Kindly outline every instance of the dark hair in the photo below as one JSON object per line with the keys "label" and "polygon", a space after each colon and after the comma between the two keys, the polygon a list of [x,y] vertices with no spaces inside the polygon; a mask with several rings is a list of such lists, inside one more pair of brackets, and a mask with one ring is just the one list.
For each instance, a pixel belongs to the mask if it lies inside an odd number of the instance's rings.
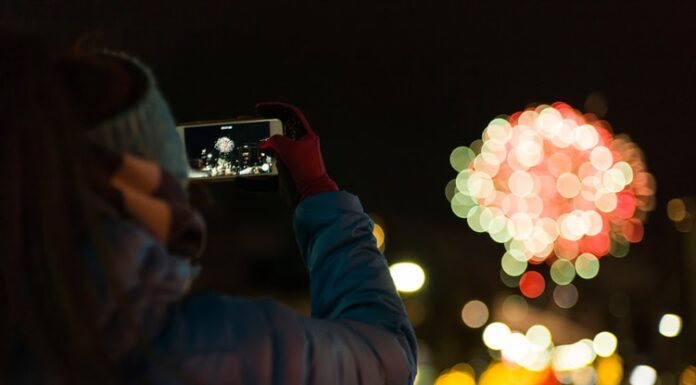
{"label": "dark hair", "polygon": [[94,55],[72,53],[60,58],[52,55],[44,44],[33,36],[0,29],[0,162],[2,182],[0,193],[2,224],[0,231],[0,312],[0,383],[50,383],[62,378],[72,384],[89,383],[107,383],[114,378],[108,357],[99,345],[97,283],[90,272],[81,249],[87,239],[98,244],[94,214],[86,198],[88,193],[89,160],[81,132],[94,123],[115,113],[134,98],[136,86],[124,67]]}

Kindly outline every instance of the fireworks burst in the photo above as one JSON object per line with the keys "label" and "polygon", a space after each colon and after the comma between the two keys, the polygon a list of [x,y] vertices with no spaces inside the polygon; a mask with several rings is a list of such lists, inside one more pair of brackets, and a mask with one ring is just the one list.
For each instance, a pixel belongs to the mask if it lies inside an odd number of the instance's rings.
{"label": "fireworks burst", "polygon": [[627,255],[629,243],[639,242],[643,236],[643,223],[654,206],[655,183],[651,174],[647,172],[641,150],[625,135],[613,136],[609,123],[597,119],[591,114],[582,114],[563,102],[518,112],[509,117],[493,119],[483,132],[482,139],[474,141],[470,146],[457,147],[451,153],[450,162],[459,175],[447,185],[446,193],[454,213],[467,221],[474,231],[488,233],[492,239],[505,245],[506,252],[502,259],[503,270],[510,276],[522,276],[529,265],[545,262],[551,266],[551,278],[559,285],[569,284],[576,275],[588,279],[597,275],[600,257],[610,254],[620,257]]}
{"label": "fireworks burst", "polygon": [[217,139],[214,145],[215,149],[216,149],[221,153],[227,153],[231,152],[234,148],[235,145],[233,141],[229,138],[225,136],[224,136]]}

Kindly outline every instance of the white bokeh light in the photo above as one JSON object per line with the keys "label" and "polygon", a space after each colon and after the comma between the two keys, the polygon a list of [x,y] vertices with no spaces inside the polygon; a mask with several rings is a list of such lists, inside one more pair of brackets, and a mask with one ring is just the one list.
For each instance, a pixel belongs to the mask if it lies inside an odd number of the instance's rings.
{"label": "white bokeh light", "polygon": [[390,272],[396,288],[399,291],[408,293],[417,291],[422,288],[425,282],[425,272],[418,264],[411,262],[399,262],[401,263],[396,263],[390,266]]}
{"label": "white bokeh light", "polygon": [[604,357],[608,357],[612,355],[616,351],[617,345],[617,339],[615,335],[609,332],[604,331],[597,334],[593,341],[593,348],[597,355]]}
{"label": "white bokeh light", "polygon": [[682,322],[681,317],[675,314],[664,314],[661,318],[658,329],[660,334],[666,337],[675,337],[679,335],[682,327]]}
{"label": "white bokeh light", "polygon": [[645,365],[637,365],[632,371],[628,382],[632,385],[655,385],[657,378],[657,373],[655,369],[649,366]]}
{"label": "white bokeh light", "polygon": [[499,350],[503,347],[506,340],[511,333],[510,328],[506,325],[500,322],[495,322],[490,324],[484,329],[483,336],[483,340],[485,345],[489,348],[493,350]]}

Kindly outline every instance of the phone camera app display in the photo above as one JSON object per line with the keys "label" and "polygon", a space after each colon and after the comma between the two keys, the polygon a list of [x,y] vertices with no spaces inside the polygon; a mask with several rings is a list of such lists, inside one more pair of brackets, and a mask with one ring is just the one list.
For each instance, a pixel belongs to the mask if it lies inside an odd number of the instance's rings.
{"label": "phone camera app display", "polygon": [[184,132],[186,146],[190,167],[190,174],[191,178],[228,177],[269,174],[273,173],[273,158],[259,148],[259,142],[269,136],[269,122],[255,122],[253,123],[232,123],[219,125],[198,127],[187,127]]}

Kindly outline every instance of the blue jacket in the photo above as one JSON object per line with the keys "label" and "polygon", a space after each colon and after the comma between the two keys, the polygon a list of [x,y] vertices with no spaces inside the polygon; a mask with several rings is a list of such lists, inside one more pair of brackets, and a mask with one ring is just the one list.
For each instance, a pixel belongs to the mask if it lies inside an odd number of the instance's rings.
{"label": "blue jacket", "polygon": [[[147,355],[132,347],[136,338],[126,333],[113,343],[115,350],[124,352],[124,371],[132,371],[139,366],[144,375],[156,384],[322,384],[411,384],[415,378],[417,354],[415,335],[393,284],[385,258],[378,250],[372,233],[373,225],[356,197],[346,192],[331,192],[308,197],[295,208],[294,226],[299,246],[309,271],[310,279],[312,317],[307,317],[273,300],[258,300],[215,294],[184,297],[191,275],[191,268],[185,260],[166,254],[161,247],[143,232],[126,231],[135,224],[123,224],[118,237],[124,253],[140,255],[121,268],[129,281],[128,291],[135,300],[135,317],[141,322],[150,342]],[[107,313],[104,324],[117,325],[122,323],[109,320],[119,315]]]}

